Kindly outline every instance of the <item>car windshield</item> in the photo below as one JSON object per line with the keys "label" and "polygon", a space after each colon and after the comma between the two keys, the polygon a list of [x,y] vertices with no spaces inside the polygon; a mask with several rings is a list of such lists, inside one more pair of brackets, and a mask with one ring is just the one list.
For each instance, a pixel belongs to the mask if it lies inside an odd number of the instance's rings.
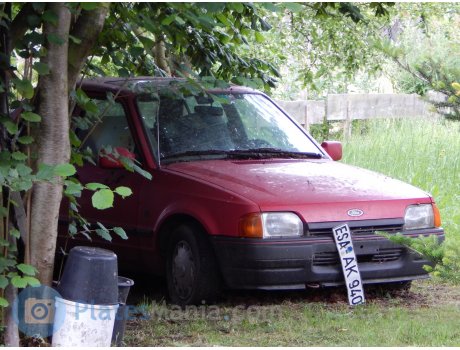
{"label": "car windshield", "polygon": [[197,157],[201,159],[221,157],[227,157],[231,154],[241,156],[250,156],[256,154],[260,157],[295,157],[302,156],[316,158],[321,158],[322,154],[318,147],[308,138],[304,132],[283,113],[268,99],[260,93],[232,93],[215,95],[182,97],[164,96],[155,98],[139,97],[137,103],[151,140],[161,161],[176,161],[186,158]]}

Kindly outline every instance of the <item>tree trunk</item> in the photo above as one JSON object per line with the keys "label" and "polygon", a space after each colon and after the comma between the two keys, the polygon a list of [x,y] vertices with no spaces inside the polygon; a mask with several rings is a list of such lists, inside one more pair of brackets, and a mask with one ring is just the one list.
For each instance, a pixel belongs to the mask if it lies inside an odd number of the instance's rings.
{"label": "tree trunk", "polygon": [[[42,118],[38,131],[37,149],[38,155],[37,163],[53,164],[68,163],[70,158],[69,126],[68,109],[68,38],[71,15],[69,10],[64,3],[47,3],[47,10],[54,12],[58,17],[57,27],[46,21],[43,27],[44,36],[48,38],[58,36],[64,42],[59,44],[48,41],[45,45],[46,49],[46,56],[41,61],[50,67],[50,74],[39,77],[39,101],[38,112]],[[51,286],[52,280],[57,233],[58,218],[63,189],[62,180],[56,179],[55,183],[45,182],[34,184],[32,198],[30,243],[31,247],[31,262],[38,270],[38,277],[42,284]]]}
{"label": "tree trunk", "polygon": [[11,283],[5,288],[4,295],[5,299],[11,304],[6,308],[4,313],[5,317],[3,321],[3,325],[5,326],[4,341],[5,345],[11,347],[19,347],[20,343],[18,327],[17,323],[14,319],[12,310],[13,306],[13,302],[17,296],[17,290]]}
{"label": "tree trunk", "polygon": [[[5,327],[4,338],[4,342],[6,346],[13,347],[19,347],[20,343],[18,324],[14,318],[13,313],[13,304],[18,294],[17,288],[10,283],[7,286],[4,291],[4,298],[8,301],[9,305],[4,311],[4,317],[3,324]],[[9,242],[13,249],[17,251],[17,245],[16,238],[10,235],[9,238]]]}

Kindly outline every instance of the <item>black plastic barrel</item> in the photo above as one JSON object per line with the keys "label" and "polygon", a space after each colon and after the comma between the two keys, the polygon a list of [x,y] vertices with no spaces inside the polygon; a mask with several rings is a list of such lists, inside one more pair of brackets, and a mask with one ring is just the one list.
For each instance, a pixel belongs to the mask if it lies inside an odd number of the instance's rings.
{"label": "black plastic barrel", "polygon": [[116,254],[109,250],[94,247],[78,246],[71,249],[64,268],[63,274],[57,289],[63,298],[71,301],[97,305],[113,305],[118,303],[118,273],[117,258]]}
{"label": "black plastic barrel", "polygon": [[118,276],[118,297],[119,307],[117,311],[114,327],[112,335],[112,344],[119,346],[123,346],[122,342],[124,335],[129,310],[127,308],[126,303],[130,288],[134,285],[134,281],[126,277]]}

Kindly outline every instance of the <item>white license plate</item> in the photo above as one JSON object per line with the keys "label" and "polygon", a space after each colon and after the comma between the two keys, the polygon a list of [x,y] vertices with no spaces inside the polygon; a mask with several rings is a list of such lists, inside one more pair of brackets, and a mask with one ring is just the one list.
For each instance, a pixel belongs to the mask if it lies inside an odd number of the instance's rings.
{"label": "white license plate", "polygon": [[347,224],[343,224],[333,228],[333,234],[339,255],[342,268],[348,293],[348,300],[350,305],[354,306],[365,302],[364,291],[355,252],[353,245],[351,232]]}

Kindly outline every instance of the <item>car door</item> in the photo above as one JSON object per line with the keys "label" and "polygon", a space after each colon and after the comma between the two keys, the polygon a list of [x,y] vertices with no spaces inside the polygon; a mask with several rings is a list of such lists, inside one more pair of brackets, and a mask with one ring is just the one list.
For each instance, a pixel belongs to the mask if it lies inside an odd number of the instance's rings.
{"label": "car door", "polygon": [[[115,102],[97,98],[96,103],[100,112],[100,121],[86,130],[77,130],[76,133],[83,142],[81,149],[90,149],[94,156],[95,165],[87,162],[80,168],[79,166],[77,175],[80,182],[84,185],[91,183],[101,183],[113,190],[120,186],[131,188],[132,195],[124,199],[116,194],[112,208],[101,210],[94,208],[92,201],[93,191],[84,190],[78,201],[80,214],[92,225],[91,229],[98,229],[98,222],[109,229],[113,227],[122,227],[128,235],[128,240],[123,240],[111,231],[112,242],[103,239],[94,231],[91,235],[91,244],[104,247],[114,251],[124,263],[136,263],[136,250],[139,243],[139,233],[138,220],[140,200],[140,192],[147,180],[139,174],[119,167],[109,167],[101,160],[104,154],[110,153],[110,149],[121,149],[129,151],[142,166],[142,156],[135,141],[136,136],[133,132],[132,123],[127,101],[120,100]],[[90,244],[82,235],[77,235],[79,243]]]}

